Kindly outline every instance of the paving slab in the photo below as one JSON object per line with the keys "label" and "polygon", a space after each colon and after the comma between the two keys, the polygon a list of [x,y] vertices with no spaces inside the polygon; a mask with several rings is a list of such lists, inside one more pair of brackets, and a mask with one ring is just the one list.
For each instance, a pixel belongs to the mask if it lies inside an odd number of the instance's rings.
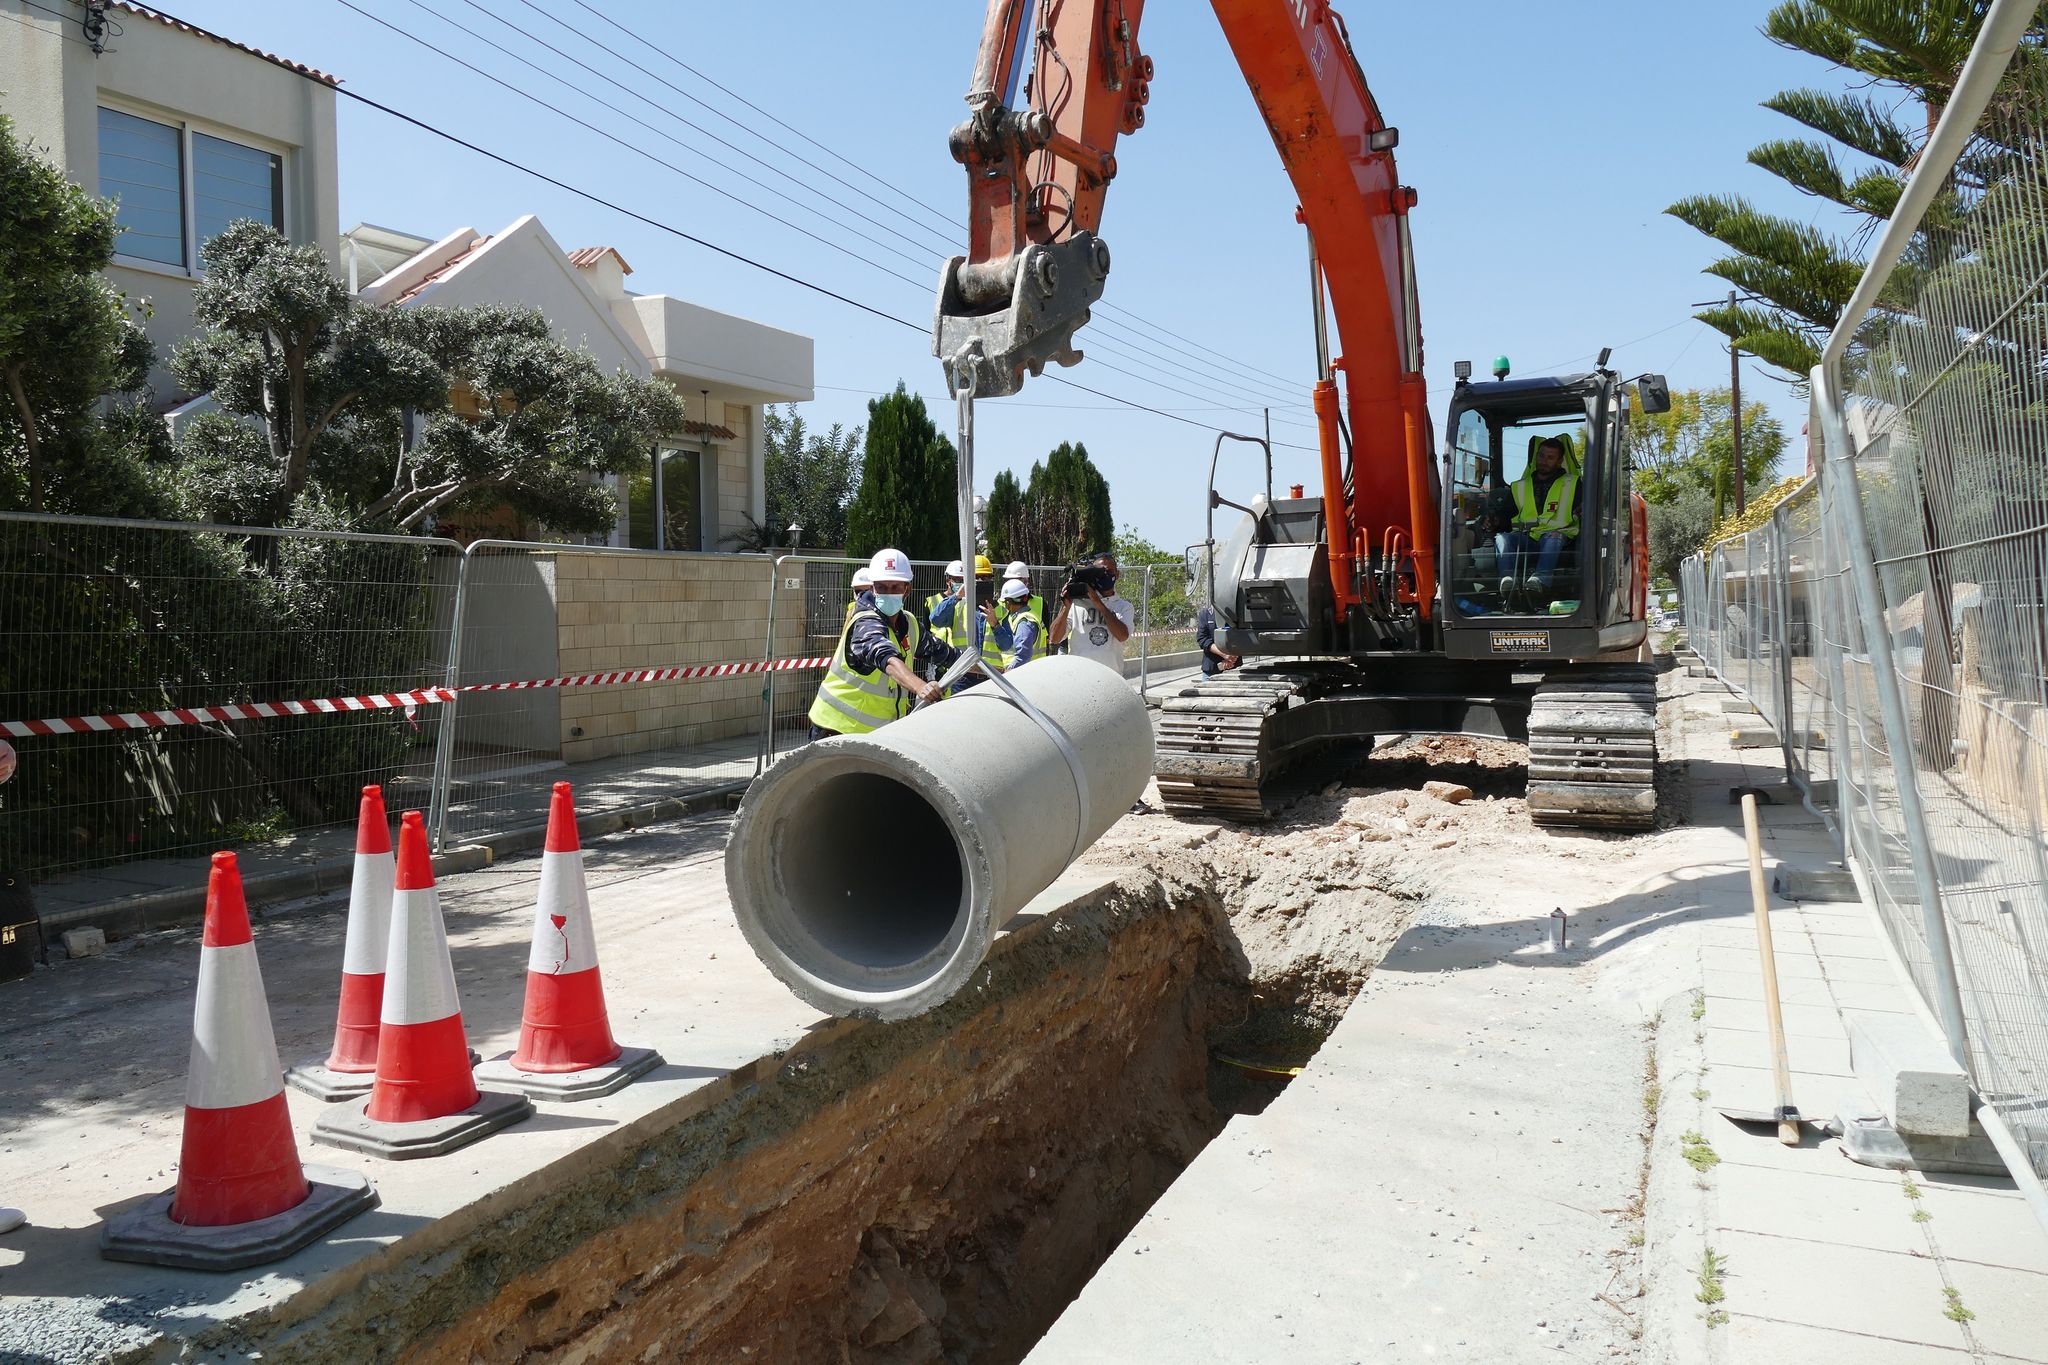
{"label": "paving slab", "polygon": [[1974,1339],[1987,1352],[2029,1362],[2048,1362],[2048,1276],[2000,1266],[1985,1265],[1959,1260],[1948,1260],[1945,1267],[1960,1295],[1962,1304],[1976,1316],[1966,1325]]}
{"label": "paving slab", "polygon": [[1947,1304],[1940,1270],[1932,1258],[1844,1245],[1823,1245],[1812,1239],[1732,1231],[1714,1233],[1714,1248],[1728,1259],[1724,1275],[1727,1311],[1859,1335],[1954,1349],[1970,1345],[1960,1326],[1943,1316]]}
{"label": "paving slab", "polygon": [[1890,1181],[1843,1184],[1815,1180],[1797,1169],[1738,1166],[1715,1169],[1716,1229],[1914,1255],[1925,1255],[1928,1242],[1920,1224],[1914,1221],[1915,1202],[1906,1197],[1904,1180],[1895,1173]]}
{"label": "paving slab", "polygon": [[[1839,1012],[1832,1004],[1784,1004],[1780,1011],[1786,1034],[1846,1040],[1846,1031]],[[1711,1027],[1764,1033],[1768,1028],[1765,1006],[1760,998],[1741,999],[1709,995],[1706,1000],[1706,1023]]]}
{"label": "paving slab", "polygon": [[1844,1361],[1859,1365],[1959,1365],[1979,1359],[1962,1347],[1942,1348],[1867,1335],[1827,1330],[1761,1318],[1745,1313],[1731,1312],[1728,1323],[1717,1332],[1717,1344],[1727,1349],[1726,1359],[1733,1362],[1801,1362],[1813,1365],[1826,1361]]}
{"label": "paving slab", "polygon": [[[1706,1059],[1710,1067],[1768,1068],[1772,1064],[1771,1044],[1767,1033],[1710,1026],[1706,1031]],[[1799,1071],[1846,1078],[1852,1074],[1847,1043],[1837,1039],[1787,1033],[1788,1064]]]}
{"label": "paving slab", "polygon": [[1977,1189],[1945,1183],[1955,1177],[1917,1175],[1914,1179],[1922,1194],[1918,1205],[1930,1215],[1928,1228],[1946,1258],[1988,1264],[2048,1277],[2048,1240],[2025,1200],[2005,1178],[1981,1178]]}

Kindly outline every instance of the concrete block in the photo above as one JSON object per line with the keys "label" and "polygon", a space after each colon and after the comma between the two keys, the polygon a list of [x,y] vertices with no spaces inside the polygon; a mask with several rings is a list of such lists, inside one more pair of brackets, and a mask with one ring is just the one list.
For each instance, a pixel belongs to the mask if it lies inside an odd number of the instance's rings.
{"label": "concrete block", "polygon": [[1720,704],[1720,709],[1723,714],[1738,715],[1757,715],[1757,709],[1753,703],[1746,699],[1730,697],[1722,700]]}
{"label": "concrete block", "polygon": [[1967,1137],[1970,1132],[1970,1089],[1967,1075],[1952,1059],[1943,1043],[1914,1015],[1887,1013],[1852,1013],[1847,1016],[1852,1069],[1894,1127],[1908,1134],[1953,1138]]}
{"label": "concrete block", "polygon": [[1767,724],[1737,725],[1730,731],[1730,743],[1732,748],[1739,750],[1775,747],[1779,745],[1779,739],[1775,731]]}
{"label": "concrete block", "polygon": [[83,958],[102,954],[107,946],[104,931],[97,927],[84,927],[66,930],[59,937],[66,958]]}

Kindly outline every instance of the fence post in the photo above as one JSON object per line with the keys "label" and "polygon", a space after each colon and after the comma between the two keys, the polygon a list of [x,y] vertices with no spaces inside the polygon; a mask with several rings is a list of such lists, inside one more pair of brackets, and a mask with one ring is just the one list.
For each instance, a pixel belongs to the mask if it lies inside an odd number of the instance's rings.
{"label": "fence post", "polygon": [[1789,582],[1790,558],[1785,520],[1786,503],[1782,501],[1772,512],[1771,521],[1774,548],[1778,630],[1778,670],[1781,744],[1784,752],[1786,780],[1797,784],[1791,734],[1795,722],[1792,680],[1793,628]]}
{"label": "fence post", "polygon": [[1137,617],[1137,621],[1143,632],[1140,636],[1140,681],[1139,694],[1142,699],[1148,694],[1149,680],[1149,643],[1151,631],[1149,604],[1153,566],[1149,564],[1144,565],[1140,586],[1141,596]]}
{"label": "fence post", "polygon": [[[755,776],[759,776],[773,759],[776,676],[770,669],[763,674],[763,726],[757,750]],[[771,557],[763,659],[764,665],[774,659],[774,636],[782,567],[792,555]]]}
{"label": "fence post", "polygon": [[1827,364],[1821,364],[1810,373],[1815,405],[1821,416],[1830,454],[1821,483],[1823,506],[1833,500],[1841,524],[1844,551],[1852,570],[1858,614],[1862,622],[1888,750],[1892,757],[1917,893],[1922,904],[1922,926],[1936,988],[1934,1004],[1953,1059],[1975,1080],[1956,967],[1941,898],[1903,693],[1881,604],[1881,592],[1861,500],[1854,452]]}
{"label": "fence post", "polygon": [[471,550],[465,547],[458,565],[455,601],[451,616],[448,658],[444,683],[452,692],[442,704],[430,796],[430,807],[433,847],[436,852],[445,852],[447,845],[446,828],[449,814],[453,751],[457,718],[457,694],[451,690],[460,685],[462,648],[470,566],[472,562]]}

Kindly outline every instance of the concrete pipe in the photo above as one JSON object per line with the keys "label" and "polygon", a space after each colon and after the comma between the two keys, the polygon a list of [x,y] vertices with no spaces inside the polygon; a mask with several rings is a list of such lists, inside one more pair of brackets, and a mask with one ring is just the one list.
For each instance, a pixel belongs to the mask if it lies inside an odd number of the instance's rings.
{"label": "concrete pipe", "polygon": [[1062,655],[1035,661],[1013,675],[1018,690],[1068,737],[1081,762],[1085,802],[1059,742],[990,683],[921,710],[870,735],[832,738],[784,756],[754,783],[738,810],[726,857],[726,878],[741,929],[763,962],[801,998],[832,1015],[903,1019],[932,1009],[952,996],[980,966],[997,931],[1124,813],[1141,794],[1152,770],[1153,734],[1143,702],[1118,674],[1091,661]]}

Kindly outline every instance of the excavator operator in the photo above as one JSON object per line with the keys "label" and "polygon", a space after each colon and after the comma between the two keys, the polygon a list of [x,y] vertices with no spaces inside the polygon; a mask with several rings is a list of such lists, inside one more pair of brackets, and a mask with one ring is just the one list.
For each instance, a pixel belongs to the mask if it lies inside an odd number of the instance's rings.
{"label": "excavator operator", "polygon": [[1511,486],[1515,504],[1513,528],[1497,534],[1496,545],[1502,567],[1510,570],[1501,580],[1500,590],[1504,600],[1523,594],[1541,604],[1551,591],[1560,558],[1579,533],[1577,472],[1567,465],[1564,441],[1553,436],[1540,441],[1528,470]]}

